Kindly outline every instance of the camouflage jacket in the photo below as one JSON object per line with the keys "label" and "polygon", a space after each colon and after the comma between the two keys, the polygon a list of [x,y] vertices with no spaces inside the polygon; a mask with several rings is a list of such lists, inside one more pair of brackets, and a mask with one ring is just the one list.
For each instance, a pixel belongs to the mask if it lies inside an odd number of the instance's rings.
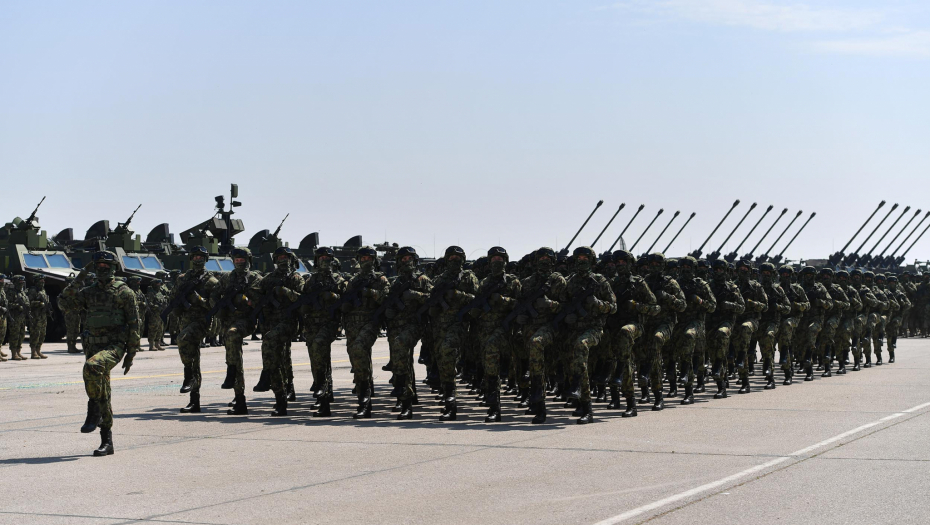
{"label": "camouflage jacket", "polygon": [[8,300],[6,294],[5,290],[0,286],[0,319],[4,319],[9,310]]}
{"label": "camouflage jacket", "polygon": [[844,318],[856,317],[863,308],[863,303],[858,292],[854,286],[847,285],[845,290],[846,296],[849,301],[849,308],[844,311]]}
{"label": "camouflage jacket", "polygon": [[543,310],[535,309],[535,305],[532,305],[538,316],[530,318],[529,325],[532,327],[538,327],[550,323],[559,305],[558,300],[562,295],[567,284],[566,279],[560,274],[554,271],[546,275],[539,272],[535,272],[521,281],[521,289],[518,299],[522,302],[528,300],[539,292],[543,286],[548,287],[544,297],[550,300],[549,307]]}
{"label": "camouflage jacket", "polygon": [[715,297],[717,302],[715,311],[710,314],[706,321],[709,330],[725,322],[735,323],[736,316],[742,314],[745,310],[745,302],[736,284],[725,279],[714,279],[709,282],[711,290]]}
{"label": "camouflage jacket", "polygon": [[880,310],[881,303],[878,297],[876,297],[871,288],[864,284],[859,284],[858,291],[857,289],[862,305],[861,313],[866,316],[870,315],[872,313]]}
{"label": "camouflage jacket", "polygon": [[708,283],[699,277],[695,277],[689,280],[679,280],[679,285],[686,299],[686,308],[679,316],[679,321],[688,320],[697,320],[704,321],[706,315],[714,312],[717,307],[716,299]]}
{"label": "camouflage jacket", "polygon": [[842,318],[851,305],[849,298],[842,286],[832,282],[829,291],[830,295],[833,301],[834,307],[831,311],[831,317]]}
{"label": "camouflage jacket", "polygon": [[223,304],[216,314],[222,323],[226,324],[239,319],[251,318],[253,313],[253,306],[259,298],[252,286],[262,279],[259,271],[234,269],[233,271],[221,274],[218,279],[217,285],[213,288],[211,300],[213,305]]}
{"label": "camouflage jacket", "polygon": [[607,329],[618,329],[630,323],[644,324],[648,316],[657,315],[661,310],[653,293],[642,277],[633,274],[617,275],[610,283],[617,303],[617,312],[607,318]]}
{"label": "camouflage jacket", "polygon": [[291,304],[299,299],[301,290],[305,283],[298,273],[289,269],[274,268],[276,269],[251,284],[247,295],[256,301],[251,307],[260,309],[263,330],[267,331],[277,324],[282,323],[291,323],[296,325],[296,316],[287,314],[287,310]]}
{"label": "camouflage jacket", "polygon": [[160,315],[161,311],[168,305],[168,296],[165,290],[162,287],[150,286],[146,293],[144,305],[150,315]]}
{"label": "camouflage jacket", "polygon": [[779,283],[773,282],[769,285],[762,285],[768,301],[768,309],[761,315],[761,320],[767,322],[780,322],[781,316],[790,314],[792,309],[792,304],[785,291]]}
{"label": "camouflage jacket", "polygon": [[[415,272],[407,274],[401,273],[391,279],[388,297],[393,303],[387,305],[385,315],[389,329],[398,327],[408,324],[418,322],[416,312],[428,298],[433,285],[429,277],[424,274]],[[399,291],[406,288],[404,292]]]}
{"label": "camouflage jacket", "polygon": [[744,300],[745,305],[745,309],[744,313],[737,316],[737,322],[741,322],[747,320],[760,320],[763,313],[768,310],[768,298],[765,292],[763,285],[754,279],[749,279],[744,282],[737,280],[737,285]]}
{"label": "camouflage jacket", "polygon": [[40,317],[48,316],[50,312],[50,300],[45,290],[34,287],[28,289],[27,296],[29,301],[30,311],[32,318],[37,319]]}
{"label": "camouflage jacket", "polygon": [[[451,286],[444,294],[440,301],[440,305],[433,305],[430,309],[430,316],[438,317],[441,322],[447,322],[455,320],[460,309],[472,300],[478,288],[478,279],[471,270],[462,270],[457,274],[446,271],[436,277],[433,281],[434,288],[431,292],[431,300],[432,295]],[[441,305],[444,301],[448,308]]]}
{"label": "camouflage jacket", "polygon": [[27,291],[24,289],[18,291],[14,289],[8,297],[8,305],[10,316],[21,318],[31,316],[31,310]]}
{"label": "camouflage jacket", "polygon": [[348,283],[340,273],[316,269],[305,281],[301,290],[301,299],[303,304],[300,308],[301,317],[305,319],[322,320],[331,318],[328,308],[346,290]]}
{"label": "camouflage jacket", "polygon": [[810,320],[823,319],[827,311],[833,307],[833,301],[826,287],[821,283],[816,281],[806,287],[803,284],[801,285],[804,289],[810,302],[811,308],[803,314],[803,319]]}
{"label": "camouflage jacket", "polygon": [[896,315],[900,315],[912,306],[905,292],[900,288],[894,290],[889,290],[885,293],[889,295],[899,304],[899,309]]}
{"label": "camouflage jacket", "polygon": [[210,271],[192,269],[180,275],[171,293],[169,301],[173,301],[178,294],[188,289],[192,283],[193,288],[184,299],[190,306],[182,302],[172,310],[182,318],[203,321],[211,308],[210,302],[213,290],[219,283]]}
{"label": "camouflage jacket", "polygon": [[790,283],[787,289],[783,288],[791,304],[790,317],[799,319],[803,316],[805,312],[809,310],[811,305],[810,301],[804,289],[800,284],[794,283]]}
{"label": "camouflage jacket", "polygon": [[125,343],[128,353],[134,353],[139,347],[140,336],[138,310],[134,292],[124,283],[115,279],[106,283],[98,282],[90,286],[85,287],[72,283],[63,290],[60,299],[69,310],[83,310],[86,315],[84,326],[93,339],[87,339],[95,344]]}
{"label": "camouflage jacket", "polygon": [[360,290],[360,302],[353,305],[343,304],[343,313],[349,315],[366,315],[370,316],[380,305],[389,292],[390,283],[385,275],[380,272],[373,271],[369,272],[359,272],[350,279],[347,285],[346,291]]}
{"label": "camouflage jacket", "polygon": [[647,323],[655,325],[663,323],[675,323],[677,320],[677,313],[685,311],[687,304],[685,296],[676,280],[670,276],[666,275],[650,275],[645,278],[646,283],[650,288],[656,297],[657,303],[661,308],[657,314],[647,319]]}
{"label": "camouflage jacket", "polygon": [[570,275],[559,299],[559,304],[556,311],[560,311],[566,308],[571,308],[575,301],[581,299],[593,288],[593,295],[586,300],[582,306],[587,314],[577,319],[574,325],[562,325],[574,330],[593,328],[603,328],[609,314],[616,312],[616,298],[606,278],[600,274],[588,272],[584,274],[574,273]]}
{"label": "camouflage jacket", "polygon": [[479,319],[479,323],[499,325],[504,318],[514,309],[522,290],[521,281],[514,275],[506,273],[497,276],[490,275],[481,280],[476,293],[476,298],[487,294],[493,290],[497,290],[488,297],[489,310],[473,309],[468,314]]}
{"label": "camouflage jacket", "polygon": [[894,293],[890,290],[886,288],[879,288],[881,292],[885,297],[888,304],[888,309],[882,313],[886,314],[888,317],[892,317],[897,312],[901,309],[901,304],[897,300]]}
{"label": "camouflage jacket", "polygon": [[874,310],[876,313],[885,314],[889,313],[891,306],[890,302],[884,292],[877,286],[873,286],[870,288],[872,293],[877,300],[877,304]]}

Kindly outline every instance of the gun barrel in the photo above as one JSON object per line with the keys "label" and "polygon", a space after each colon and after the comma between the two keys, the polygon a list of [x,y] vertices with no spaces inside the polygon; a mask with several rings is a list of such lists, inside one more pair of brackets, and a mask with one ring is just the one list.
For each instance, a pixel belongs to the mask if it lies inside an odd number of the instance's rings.
{"label": "gun barrel", "polygon": [[799,210],[793,219],[789,223],[788,225],[777,238],[770,248],[761,256],[766,258],[768,255],[775,247],[780,240],[798,218],[803,214],[803,210]]}
{"label": "gun barrel", "polygon": [[568,251],[577,237],[585,227],[596,212],[603,204],[604,200],[599,200],[595,207],[592,211],[579,229],[569,242],[562,251]]}
{"label": "gun barrel", "polygon": [[289,216],[288,212],[284,218],[283,218],[281,222],[272,235],[274,237],[278,237],[279,233],[282,228],[284,223]]}
{"label": "gun barrel", "polygon": [[907,254],[922,237],[927,231],[929,228],[930,230],[930,224],[928,224],[924,229],[907,249],[904,253],[901,254],[900,258],[904,258]]}
{"label": "gun barrel", "polygon": [[678,231],[666,247],[663,253],[667,253],[672,244],[674,243],[685,228],[695,216],[697,212],[692,212],[692,213],[683,225]]}
{"label": "gun barrel", "polygon": [[798,236],[805,228],[812,219],[816,216],[816,212],[813,212],[806,221],[787,244],[778,256],[779,260],[785,252],[790,246]]}
{"label": "gun barrel", "polygon": [[878,257],[883,257],[886,253],[903,233],[907,230],[910,224],[921,214],[922,210],[918,209],[915,213],[889,243],[884,250],[880,253]]}
{"label": "gun barrel", "polygon": [[899,246],[895,250],[891,255],[893,257],[897,254],[910,238],[920,227],[929,216],[930,218],[930,210],[922,218],[915,227],[905,238]]}
{"label": "gun barrel", "polygon": [[740,244],[737,247],[733,252],[738,252],[743,245],[748,239],[759,225],[773,208],[773,205],[770,205],[763,214],[757,222],[751,229]]}
{"label": "gun barrel", "polygon": [[644,208],[645,204],[641,204],[633,216],[625,227],[620,234],[613,243],[606,251],[611,252],[616,245],[620,240],[636,218]]}
{"label": "gun barrel", "polygon": [[860,227],[856,232],[844,246],[839,253],[844,253],[851,243],[871,220],[875,215],[886,203],[886,201],[882,200],[877,207],[867,219]]}
{"label": "gun barrel", "polygon": [[701,252],[707,243],[717,231],[722,224],[723,224],[730,214],[740,203],[740,199],[737,199],[721,220],[706,239],[697,250],[698,253]]}
{"label": "gun barrel", "polygon": [[776,219],[770,226],[750,252],[747,255],[752,256],[757,248],[761,245],[761,242],[765,239],[775,226],[787,212],[789,208],[785,208]]}
{"label": "gun barrel", "polygon": [[601,237],[606,231],[619,213],[625,206],[625,203],[621,203],[617,210],[608,222],[594,241],[592,242],[591,247],[593,248]]}
{"label": "gun barrel", "polygon": [[733,230],[730,233],[720,246],[716,252],[721,252],[726,244],[732,236],[738,229],[748,216],[755,208],[757,205],[757,203],[753,203],[748,211],[744,215]]}
{"label": "gun barrel", "polygon": [[880,244],[895,227],[900,221],[909,211],[911,208],[910,206],[906,206],[904,210],[900,216],[895,220],[889,228],[879,239],[868,253],[867,255],[870,255],[875,252]]}
{"label": "gun barrel", "polygon": [[883,219],[879,223],[855,252],[856,254],[860,253],[866,244],[882,225],[898,206],[896,202]]}
{"label": "gun barrel", "polygon": [[660,209],[656,215],[646,228],[637,239],[634,243],[629,249],[632,253],[632,251],[645,234],[651,227],[658,218],[664,211],[664,209]]}
{"label": "gun barrel", "polygon": [[652,249],[680,214],[680,211],[676,211],[671,219],[663,229],[657,237],[646,251],[647,253],[651,253]]}

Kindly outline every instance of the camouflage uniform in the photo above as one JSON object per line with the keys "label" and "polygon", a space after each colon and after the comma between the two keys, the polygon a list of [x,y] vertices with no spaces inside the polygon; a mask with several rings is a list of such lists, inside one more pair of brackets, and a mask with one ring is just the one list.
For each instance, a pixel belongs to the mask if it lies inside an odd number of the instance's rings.
{"label": "camouflage uniform", "polygon": [[860,364],[864,362],[861,366],[867,368],[871,367],[871,346],[872,332],[878,321],[879,315],[876,311],[880,305],[879,299],[873,293],[871,287],[865,285],[862,281],[862,271],[857,269],[850,272],[850,279],[853,287],[859,295],[862,306],[856,320],[856,332],[852,345],[855,363],[853,370],[856,371],[860,369]]}
{"label": "camouflage uniform", "polygon": [[887,333],[887,325],[894,317],[901,306],[892,293],[885,288],[885,276],[882,274],[877,274],[874,278],[875,285],[873,291],[880,301],[884,300],[886,306],[882,311],[878,327],[879,329],[877,335],[873,330],[873,343],[876,357],[875,364],[882,365],[881,347]]}
{"label": "camouflage uniform", "polygon": [[805,312],[810,309],[810,303],[804,288],[792,281],[793,270],[792,266],[782,266],[779,271],[780,283],[791,305],[791,311],[782,318],[778,333],[779,363],[784,373],[784,385],[791,385],[794,372],[793,365],[794,360],[793,353],[795,332]]}
{"label": "camouflage uniform", "polygon": [[710,282],[710,288],[717,301],[717,306],[714,312],[708,314],[706,322],[708,356],[711,362],[713,376],[717,385],[718,391],[713,397],[718,398],[727,398],[726,387],[726,362],[732,332],[736,317],[745,311],[745,302],[737,286],[729,280],[727,272],[727,263],[720,259],[712,261],[713,276]]}
{"label": "camouflage uniform", "polygon": [[[592,271],[597,256],[590,247],[578,247],[573,252],[573,270],[559,299],[559,311],[562,315],[566,332],[566,340],[570,354],[569,373],[571,387],[569,397],[580,402],[580,418],[577,423],[584,424],[592,421],[590,381],[588,369],[589,352],[601,342],[607,316],[617,312],[616,298],[606,278]],[[578,259],[581,255],[587,256],[586,260]]]}
{"label": "camouflage uniform", "polygon": [[29,339],[32,359],[43,359],[47,357],[41,353],[41,348],[46,336],[48,320],[50,308],[50,300],[44,288],[44,277],[37,277],[35,286],[29,289],[27,293],[29,301],[30,310]]}
{"label": "camouflage uniform", "polygon": [[9,321],[7,328],[9,345],[11,352],[11,360],[24,360],[21,354],[22,344],[25,338],[25,330],[27,319],[31,316],[31,311],[28,297],[25,288],[25,279],[22,275],[13,276],[14,289],[12,294],[8,295]]}
{"label": "camouflage uniform", "polygon": [[[858,291],[849,284],[849,274],[845,271],[836,272],[835,278],[849,305],[844,311],[837,328],[834,338],[834,347],[835,355],[839,361],[839,367],[836,374],[845,374],[848,361],[848,352],[858,331],[856,326],[859,313],[863,306]],[[858,364],[858,357],[856,363]]]}
{"label": "camouflage uniform", "polygon": [[[687,301],[677,281],[664,273],[665,260],[663,254],[655,253],[648,256],[648,274],[645,279],[647,284],[654,294],[661,309],[659,313],[647,319],[643,340],[643,359],[640,366],[640,376],[645,379],[645,374],[649,372],[649,383],[655,398],[654,410],[664,409],[663,394],[663,376],[665,372],[664,359],[674,363],[672,348],[669,344],[677,319],[677,313],[683,312],[687,306]],[[675,381],[675,373],[670,380]]]}
{"label": "camouflage uniform", "polygon": [[888,279],[888,294],[893,295],[894,299],[899,303],[900,308],[888,323],[887,335],[888,339],[889,363],[893,363],[895,359],[894,352],[896,348],[897,338],[900,332],[905,332],[904,323],[909,310],[911,309],[912,305],[904,289],[898,284],[898,278],[891,275]]}
{"label": "camouflage uniform", "polygon": [[[68,353],[81,353],[77,346],[77,340],[81,333],[82,326],[82,315],[80,310],[75,310],[67,308],[59,296],[57,300],[59,309],[62,311],[66,329],[66,335],[67,349]],[[79,283],[74,286],[80,286],[86,284],[86,280],[85,283]],[[67,285],[71,285],[73,280],[69,280]]]}
{"label": "camouflage uniform", "polygon": [[149,349],[155,351],[163,351],[162,338],[165,330],[163,321],[160,315],[162,310],[168,305],[168,298],[162,285],[160,280],[155,280],[149,285],[144,304],[147,311],[145,317],[148,322],[147,333],[149,345]]}
{"label": "camouflage uniform", "polygon": [[[679,284],[686,299],[686,309],[680,313],[672,339],[671,346],[676,355],[674,360],[679,363],[685,379],[685,394],[681,404],[693,404],[695,369],[700,373],[698,378],[700,390],[703,390],[705,353],[701,347],[706,339],[705,334],[706,327],[705,322],[706,315],[716,311],[716,299],[707,282],[693,274],[698,262],[692,257],[688,256],[679,260]],[[677,382],[674,376],[674,361],[669,364],[670,398],[677,389]]]}
{"label": "camouflage uniform", "polygon": [[148,308],[146,304],[146,294],[141,288],[141,278],[137,276],[133,276],[128,279],[127,283],[136,296],[137,306],[139,312],[140,330],[140,335],[145,337],[148,328],[147,317],[147,312]]}
{"label": "camouflage uniform", "polygon": [[834,271],[828,267],[820,270],[820,279],[832,298],[834,307],[830,310],[825,319],[824,325],[818,340],[818,354],[821,359],[820,363],[824,370],[823,377],[831,377],[831,367],[837,351],[834,345],[835,338],[845,312],[850,308],[850,300],[845,292],[845,288],[833,282]]}
{"label": "camouflage uniform", "polygon": [[768,310],[768,298],[762,285],[751,278],[751,264],[746,261],[740,261],[737,265],[737,285],[744,300],[745,308],[744,312],[737,316],[732,337],[730,343],[734,351],[735,362],[741,383],[741,387],[738,393],[746,393],[750,392],[749,377],[749,370],[751,363],[748,353],[750,349],[750,340],[759,327],[761,316]]}
{"label": "camouflage uniform", "polygon": [[2,352],[2,348],[7,334],[7,317],[9,310],[9,305],[5,289],[5,282],[6,276],[0,273],[0,362],[3,362],[7,360],[8,355]]}
{"label": "camouflage uniform", "polygon": [[768,301],[768,309],[761,315],[757,332],[757,336],[763,360],[763,371],[767,381],[765,389],[775,389],[774,374],[774,351],[782,321],[782,315],[788,316],[792,309],[792,304],[785,291],[780,284],[774,281],[775,273],[775,267],[770,263],[763,263],[760,267],[760,280]]}
{"label": "camouflage uniform", "polygon": [[915,337],[918,333],[918,324],[917,320],[918,316],[916,314],[918,310],[916,302],[917,298],[917,285],[912,280],[912,275],[906,271],[902,273],[900,287],[906,295],[909,305],[902,314],[903,321],[902,330],[903,337]]}
{"label": "camouflage uniform", "polygon": [[817,343],[818,337],[823,328],[825,313],[833,307],[833,302],[827,289],[820,283],[815,281],[816,270],[810,266],[805,266],[799,274],[802,286],[811,304],[811,308],[805,312],[799,323],[795,346],[798,348],[800,357],[806,372],[805,381],[813,381],[813,361],[817,352]]}

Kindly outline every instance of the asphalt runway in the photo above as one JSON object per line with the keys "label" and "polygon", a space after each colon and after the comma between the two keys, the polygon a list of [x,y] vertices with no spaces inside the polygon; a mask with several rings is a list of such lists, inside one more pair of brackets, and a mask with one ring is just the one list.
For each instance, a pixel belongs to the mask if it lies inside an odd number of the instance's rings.
{"label": "asphalt runway", "polygon": [[424,391],[413,421],[395,421],[386,373],[379,369],[387,360],[387,340],[379,339],[374,350],[377,386],[373,419],[353,420],[354,402],[344,341],[336,342],[333,354],[337,392],[333,419],[311,418],[310,371],[304,343],[295,343],[293,352],[298,398],[285,418],[271,418],[272,394],[250,392],[261,370],[260,342],[251,342],[245,353],[249,416],[227,416],[225,412],[233,391],[219,389],[226,371],[222,348],[203,349],[202,414],[178,414],[188,397],[178,393],[182,369],[176,348],[139,354],[128,377],[114,368],[113,391],[115,456],[92,458],[100,435],[78,433],[87,408],[81,375],[83,355],[67,355],[63,344],[46,345],[47,360],[0,363],[0,523],[33,524],[136,523],[258,524],[263,523],[454,523],[559,524],[630,523],[683,524],[706,523],[928,523],[930,495],[930,339],[900,339],[896,363],[786,387],[763,392],[761,376],[753,377],[754,392],[713,401],[711,393],[697,395],[694,406],[681,406],[673,399],[662,413],[642,407],[638,417],[626,419],[596,403],[596,424],[577,426],[568,409],[550,407],[549,423],[534,426],[509,397],[501,424],[484,424],[484,409],[469,397],[456,423],[439,423],[439,408]]}

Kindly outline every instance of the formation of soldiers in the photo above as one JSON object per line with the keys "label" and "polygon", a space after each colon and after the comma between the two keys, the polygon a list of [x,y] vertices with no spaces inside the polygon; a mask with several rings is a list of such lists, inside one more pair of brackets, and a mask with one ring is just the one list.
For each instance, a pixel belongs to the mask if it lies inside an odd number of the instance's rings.
{"label": "formation of soldiers", "polygon": [[[274,392],[273,417],[288,414],[288,402],[295,399],[291,344],[303,340],[310,356],[315,418],[333,415],[332,345],[344,329],[356,396],[353,418],[371,418],[374,391],[372,347],[384,330],[389,344],[392,392],[398,419],[412,419],[415,405],[423,404],[414,371],[414,349],[420,344],[419,362],[428,370],[422,381],[437,398],[441,422],[457,420],[461,385],[487,410],[485,422],[501,422],[503,398],[510,394],[536,425],[547,421],[547,399],[573,409],[578,425],[593,422],[593,403],[602,402],[625,417],[635,417],[641,404],[659,412],[671,398],[687,406],[712,383],[715,399],[728,397],[732,382],[740,394],[749,393],[759,351],[766,390],[776,388],[776,373],[787,386],[800,374],[805,381],[869,367],[894,362],[897,337],[927,336],[930,315],[930,276],[886,275],[869,271],[802,268],[720,260],[666,259],[660,252],[637,258],[623,249],[600,257],[589,247],[579,247],[567,258],[544,246],[516,262],[499,246],[469,265],[461,248],[452,245],[437,262],[422,266],[413,247],[396,250],[396,277],[386,277],[373,247],[358,249],[354,274],[343,274],[331,248],[316,249],[312,274],[297,274],[297,256],[286,246],[274,251],[275,270],[265,274],[252,270],[250,250],[236,247],[230,254],[236,269],[218,275],[204,269],[210,255],[202,248],[190,252],[190,270],[153,281],[144,294],[137,279],[115,279],[116,256],[110,252],[98,252],[90,266],[72,281],[58,299],[69,325],[68,350],[74,352],[79,328],[86,359],[84,375],[89,401],[84,433],[101,428],[101,445],[94,455],[113,454],[109,371],[122,361],[127,372],[147,330],[150,351],[162,350],[166,329],[178,347],[185,374],[181,392],[190,394],[182,413],[200,413],[200,351],[207,342],[223,341],[228,369],[222,388],[235,390],[228,415],[248,415],[242,353],[247,337],[260,332],[263,370],[255,390]],[[40,278],[27,290],[24,278],[13,277],[14,293],[0,295],[0,306],[14,359],[20,359],[24,328],[28,323],[34,358],[42,358],[40,337],[50,307]]]}

